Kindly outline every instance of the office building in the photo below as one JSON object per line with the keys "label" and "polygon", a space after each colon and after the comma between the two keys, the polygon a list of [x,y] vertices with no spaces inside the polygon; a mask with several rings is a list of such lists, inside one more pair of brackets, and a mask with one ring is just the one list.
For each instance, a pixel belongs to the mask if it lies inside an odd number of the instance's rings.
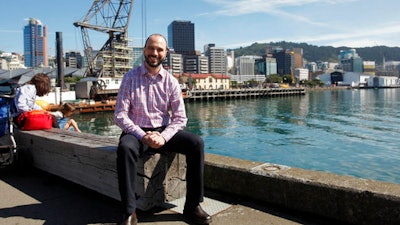
{"label": "office building", "polygon": [[289,75],[293,74],[293,71],[295,67],[295,63],[294,56],[293,52],[288,50],[282,50],[274,53],[273,52],[273,57],[276,58],[277,68],[277,72],[280,76]]}
{"label": "office building", "polygon": [[293,68],[301,68],[305,67],[303,65],[303,49],[301,48],[293,48],[292,50],[293,54],[295,67]]}
{"label": "office building", "polygon": [[206,44],[204,48],[204,53],[206,57],[207,55],[209,62],[209,73],[214,74],[227,74],[227,55],[224,48],[219,47],[215,47],[215,44]]}
{"label": "office building", "polygon": [[[240,56],[235,59],[235,63],[236,67],[237,75],[255,75],[255,61],[263,58],[260,56]],[[264,76],[265,78],[265,75]]]}
{"label": "office building", "polygon": [[77,68],[82,68],[83,66],[83,59],[81,53],[78,51],[69,51],[65,53],[65,65],[66,67]]}
{"label": "office building", "polygon": [[185,56],[186,55],[194,55],[196,54],[195,49],[195,35],[194,24],[189,21],[173,21],[168,27],[168,44],[170,48],[174,49],[175,53],[181,54]]}
{"label": "office building", "polygon": [[31,18],[29,19],[29,24],[24,27],[23,37],[24,43],[24,50],[25,66],[30,67],[35,67],[48,66],[48,59],[47,26],[42,25],[41,21]]}
{"label": "office building", "polygon": [[268,57],[267,57],[265,61],[266,64],[265,73],[266,76],[275,75],[277,74],[277,65],[276,58]]}
{"label": "office building", "polygon": [[296,68],[294,71],[294,77],[295,77],[297,81],[309,80],[309,70],[305,68]]}
{"label": "office building", "polygon": [[184,72],[187,73],[204,74],[208,74],[209,72],[209,61],[207,56],[195,55],[191,55],[193,56],[185,56],[184,61]]}
{"label": "office building", "polygon": [[363,59],[357,54],[355,49],[351,49],[347,50],[341,50],[338,57],[339,58],[340,68],[344,70],[342,71],[349,72],[355,72],[362,73],[363,71]]}
{"label": "office building", "polygon": [[163,67],[167,70],[172,74],[175,75],[179,75],[183,73],[183,58],[181,54],[175,53],[173,51],[169,51],[167,55],[166,59],[163,63]]}

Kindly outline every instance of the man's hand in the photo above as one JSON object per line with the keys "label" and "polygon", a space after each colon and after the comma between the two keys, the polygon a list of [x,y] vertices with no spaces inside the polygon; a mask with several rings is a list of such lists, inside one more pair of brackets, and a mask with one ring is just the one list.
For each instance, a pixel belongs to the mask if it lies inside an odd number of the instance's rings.
{"label": "man's hand", "polygon": [[163,146],[166,142],[164,138],[163,138],[159,132],[155,131],[148,131],[144,137],[143,136],[142,142],[152,148],[157,149]]}

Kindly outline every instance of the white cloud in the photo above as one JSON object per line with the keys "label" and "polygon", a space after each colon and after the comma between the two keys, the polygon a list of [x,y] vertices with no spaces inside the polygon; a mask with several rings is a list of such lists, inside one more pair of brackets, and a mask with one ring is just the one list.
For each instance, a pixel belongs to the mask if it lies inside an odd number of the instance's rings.
{"label": "white cloud", "polygon": [[261,13],[288,19],[293,21],[302,22],[318,26],[325,25],[325,23],[318,22],[314,21],[306,16],[294,13],[288,10],[288,8],[295,7],[306,7],[307,5],[320,4],[328,4],[326,5],[343,3],[355,1],[356,0],[266,0],[238,0],[234,1],[224,0],[204,0],[211,4],[217,5],[222,8],[218,10],[207,14],[207,15],[212,14],[226,16],[240,16],[258,13]]}
{"label": "white cloud", "polygon": [[[400,22],[397,17],[394,21],[390,15],[372,14],[362,5],[367,3],[359,0],[270,0],[266,1],[262,0],[204,0],[219,7],[210,14],[227,17],[242,16],[249,16],[266,14],[277,18],[273,23],[269,23],[270,27],[275,25],[284,29],[265,32],[259,31],[257,35],[250,35],[250,29],[246,29],[249,33],[251,39],[242,38],[235,41],[235,43],[225,43],[225,48],[232,48],[250,45],[255,42],[262,43],[274,42],[283,40],[297,42],[304,42],[318,45],[345,46],[357,47],[383,45],[391,46],[396,46],[400,35]],[[248,26],[253,26],[254,31],[261,25],[249,23]],[[352,9],[359,6],[362,10],[358,11],[353,11]],[[380,7],[372,12],[379,12],[383,10]],[[222,18],[222,20],[229,20],[229,18]],[[265,23],[272,21],[266,20]]]}

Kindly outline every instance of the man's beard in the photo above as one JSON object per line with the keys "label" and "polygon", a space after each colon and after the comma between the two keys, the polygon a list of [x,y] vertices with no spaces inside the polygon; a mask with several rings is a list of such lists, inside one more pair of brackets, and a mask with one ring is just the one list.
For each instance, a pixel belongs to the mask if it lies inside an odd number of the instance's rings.
{"label": "man's beard", "polygon": [[[156,68],[161,65],[164,60],[165,59],[160,59],[156,57],[153,57],[145,56],[145,60],[148,66],[149,65],[151,67]],[[151,61],[150,57],[151,58],[155,58],[158,60],[155,62]]]}

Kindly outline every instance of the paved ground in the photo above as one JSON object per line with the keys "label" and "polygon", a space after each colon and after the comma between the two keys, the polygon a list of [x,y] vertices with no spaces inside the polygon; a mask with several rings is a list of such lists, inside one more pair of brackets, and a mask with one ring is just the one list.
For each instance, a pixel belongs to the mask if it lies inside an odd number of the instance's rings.
{"label": "paved ground", "polygon": [[[53,177],[41,171],[35,169],[28,174],[22,176],[4,168],[0,170],[0,224],[15,225],[37,225],[41,224],[52,225],[74,225],[97,224],[115,224],[120,220],[119,205],[117,201],[67,181],[60,178]],[[232,206],[213,216],[213,225],[284,225],[303,224],[307,225],[332,224],[341,224],[338,222],[319,217],[307,215],[297,212],[293,212],[264,204],[258,204],[252,201],[247,200],[224,195],[206,190],[206,197],[212,199],[231,205]],[[150,212],[138,212],[139,224],[154,225],[162,225],[169,224],[173,225],[190,224],[184,221],[182,215],[169,209],[162,208],[155,209]]]}

